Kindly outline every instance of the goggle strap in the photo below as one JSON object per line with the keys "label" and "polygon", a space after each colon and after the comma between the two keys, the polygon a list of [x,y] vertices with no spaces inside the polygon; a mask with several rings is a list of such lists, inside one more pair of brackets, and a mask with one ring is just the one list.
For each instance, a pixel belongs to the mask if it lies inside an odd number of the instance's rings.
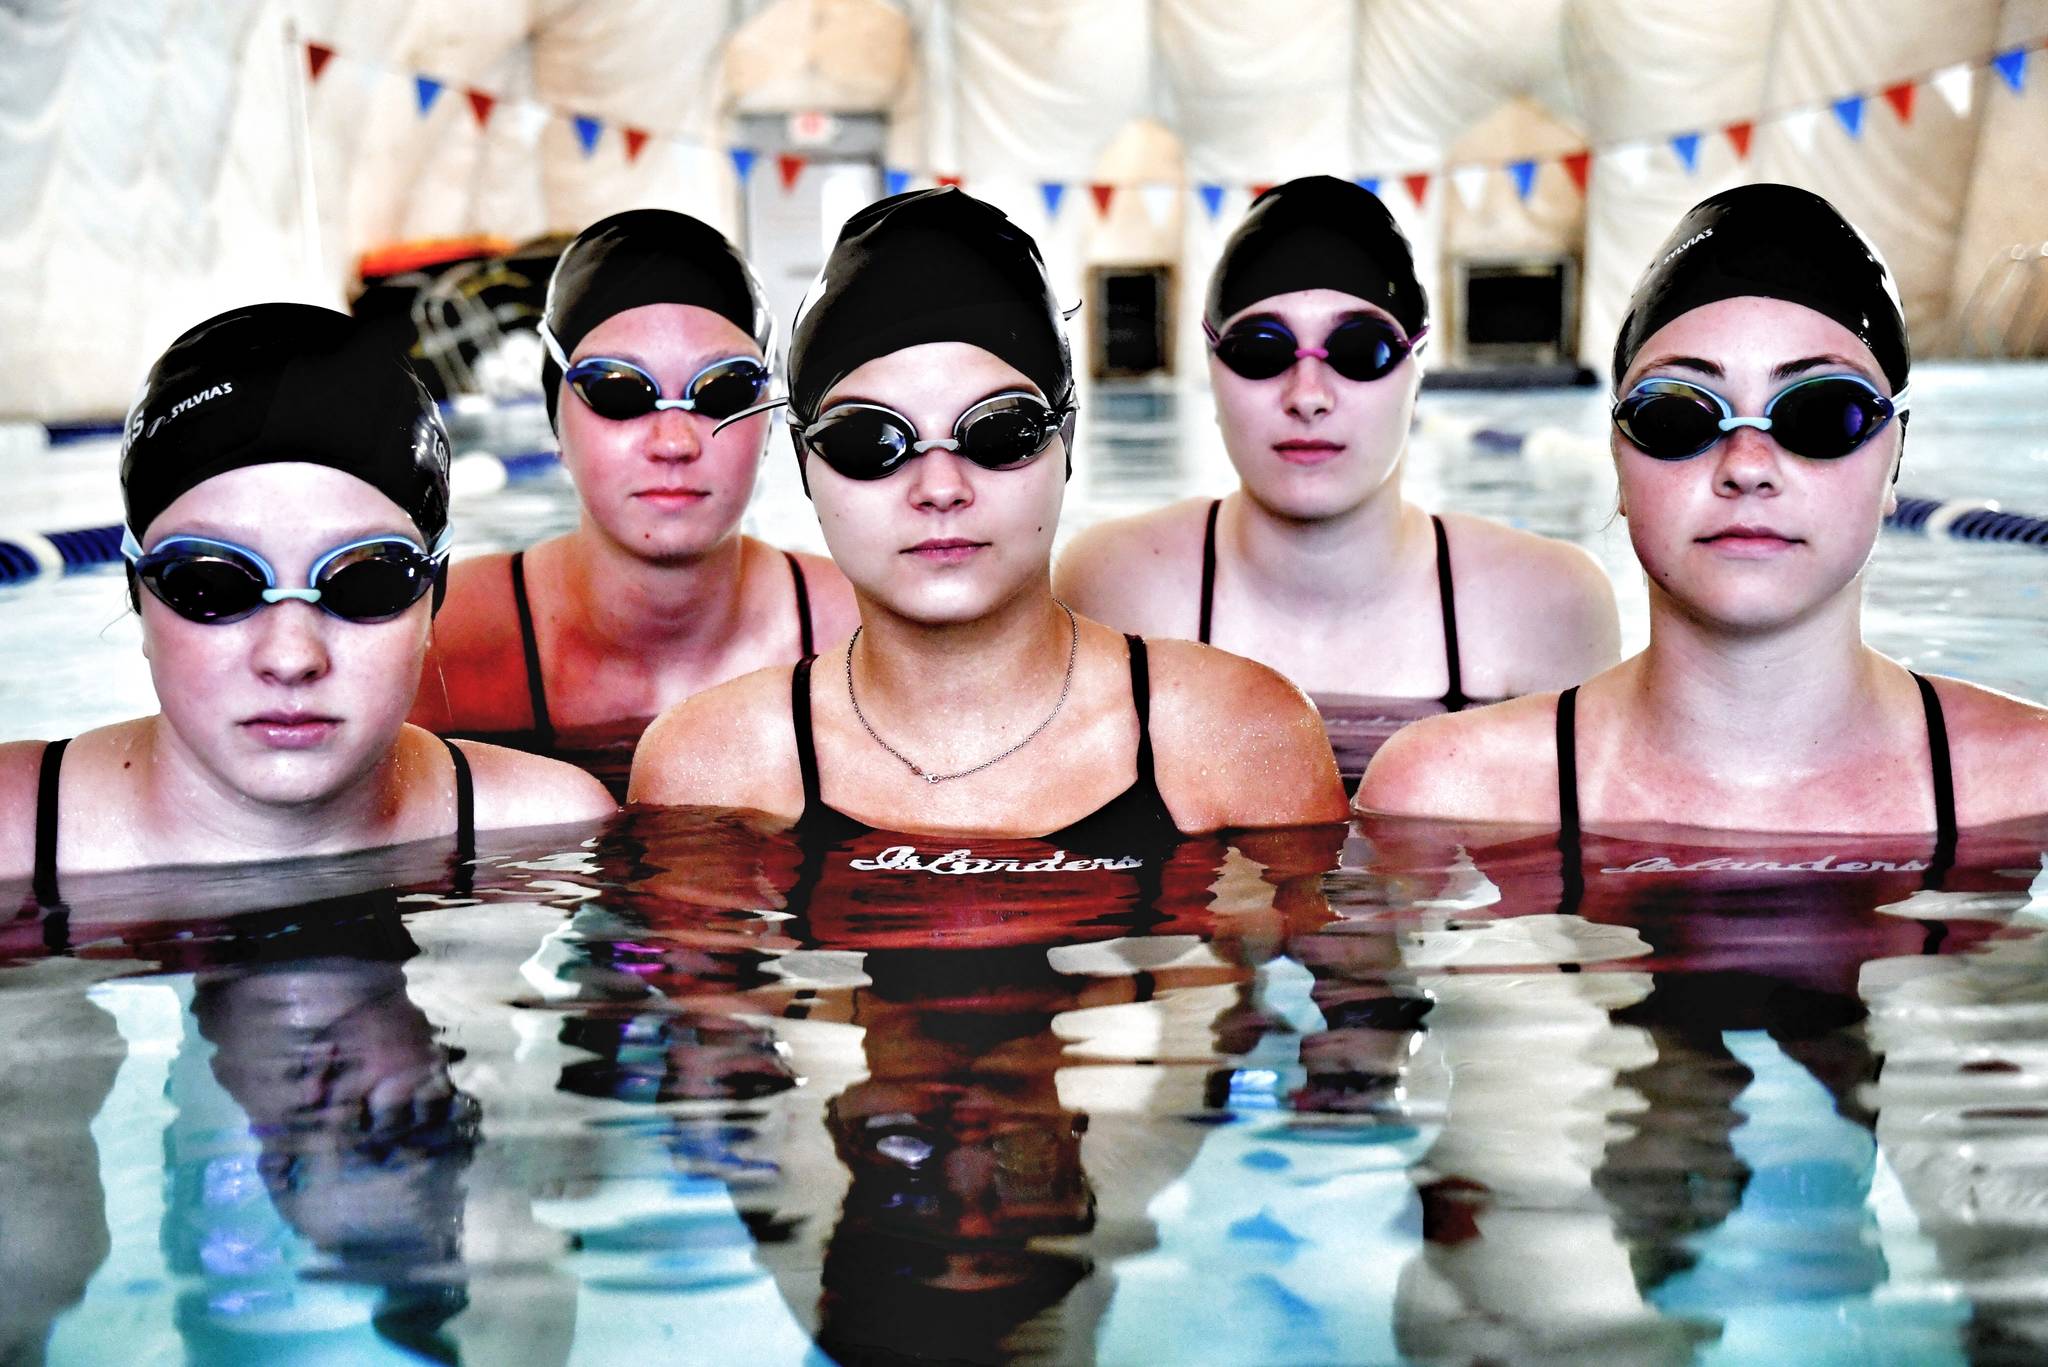
{"label": "goggle strap", "polygon": [[537,330],[550,357],[560,369],[566,373],[571,367],[565,352],[544,317],[538,325]]}
{"label": "goggle strap", "polygon": [[130,562],[138,561],[144,553],[137,537],[132,529],[124,524],[122,528],[122,537],[119,550],[124,558]]}
{"label": "goggle strap", "polygon": [[746,408],[718,422],[712,430],[713,437],[727,427],[748,418],[789,404],[787,397],[774,399]]}
{"label": "goggle strap", "polygon": [[1894,416],[1905,414],[1911,408],[1910,393],[1910,385],[1901,387],[1889,400]]}

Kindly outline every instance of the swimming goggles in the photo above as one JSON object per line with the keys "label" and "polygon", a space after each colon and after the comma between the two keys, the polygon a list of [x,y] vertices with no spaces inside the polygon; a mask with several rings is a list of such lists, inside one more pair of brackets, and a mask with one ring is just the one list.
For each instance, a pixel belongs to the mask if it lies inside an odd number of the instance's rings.
{"label": "swimming goggles", "polygon": [[384,535],[353,541],[324,552],[311,563],[306,588],[280,588],[277,572],[257,551],[231,543],[198,536],[172,536],[144,554],[132,531],[124,529],[122,551],[142,584],[160,601],[189,622],[224,625],[242,620],[266,606],[289,599],[312,603],[331,615],[355,623],[382,622],[402,614],[433,588],[448,558],[452,532],[444,531],[431,552],[402,536]]}
{"label": "swimming goggles", "polygon": [[810,450],[843,477],[866,481],[886,478],[914,457],[935,448],[949,450],[985,469],[999,471],[1019,468],[1037,458],[1062,431],[1075,410],[1070,406],[1053,407],[1031,392],[1004,392],[979,401],[960,414],[949,439],[920,440],[915,423],[891,409],[864,402],[846,402],[827,409],[808,425],[791,420],[798,446]]}
{"label": "swimming goggles", "polygon": [[1276,378],[1305,358],[1321,359],[1340,377],[1353,381],[1374,381],[1390,373],[1421,345],[1428,332],[1426,325],[1410,338],[1385,319],[1366,314],[1341,321],[1317,347],[1303,347],[1292,331],[1271,318],[1254,318],[1238,323],[1220,335],[1204,320],[1204,331],[1218,360],[1235,374],[1252,381]]}
{"label": "swimming goggles", "polygon": [[758,358],[738,354],[713,361],[693,375],[677,398],[665,398],[656,379],[628,360],[606,357],[587,357],[571,365],[551,331],[544,324],[538,329],[551,357],[563,371],[563,378],[590,411],[611,421],[630,421],[660,410],[678,409],[716,420],[731,418],[755,403],[769,384],[769,371]]}
{"label": "swimming goggles", "polygon": [[1656,460],[1679,461],[1700,455],[1737,428],[1747,427],[1768,433],[1787,452],[1811,459],[1828,460],[1847,456],[1871,439],[1892,417],[1906,415],[1910,406],[1906,389],[1889,399],[1858,375],[1825,375],[1796,381],[1768,400],[1760,417],[1738,416],[1727,398],[1698,384],[1673,377],[1655,376],[1641,380],[1612,409],[1613,425],[1636,448]]}

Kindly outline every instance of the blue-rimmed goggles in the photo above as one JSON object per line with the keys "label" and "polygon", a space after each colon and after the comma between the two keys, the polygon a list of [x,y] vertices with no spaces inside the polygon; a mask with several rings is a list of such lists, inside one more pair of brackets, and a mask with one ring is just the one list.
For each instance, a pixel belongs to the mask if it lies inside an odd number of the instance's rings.
{"label": "blue-rimmed goggles", "polygon": [[1889,398],[1860,376],[1835,373],[1798,380],[1771,397],[1760,416],[1740,416],[1725,397],[1695,382],[1668,376],[1650,376],[1638,382],[1612,409],[1613,424],[1632,445],[1655,460],[1678,461],[1700,455],[1737,428],[1749,427],[1769,434],[1786,451],[1809,459],[1830,460],[1847,456],[1868,442],[1894,417],[1906,415],[1910,406],[1906,388]]}
{"label": "blue-rimmed goggles", "polygon": [[305,601],[336,617],[356,623],[382,622],[399,616],[437,586],[447,561],[453,532],[444,530],[431,551],[402,536],[386,535],[363,538],[326,550],[312,562],[303,588],[281,587],[278,573],[257,551],[222,540],[190,535],[170,536],[145,553],[131,530],[124,528],[122,551],[140,583],[176,614],[196,623],[223,624],[241,621],[264,607],[286,600]]}

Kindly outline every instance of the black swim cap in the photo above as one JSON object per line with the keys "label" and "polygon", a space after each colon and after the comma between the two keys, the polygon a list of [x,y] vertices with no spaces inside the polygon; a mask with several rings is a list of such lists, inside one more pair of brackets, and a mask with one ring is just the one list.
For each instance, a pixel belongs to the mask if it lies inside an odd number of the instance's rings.
{"label": "black swim cap", "polygon": [[1382,201],[1354,182],[1321,175],[1298,178],[1272,187],[1256,198],[1225,246],[1210,281],[1204,317],[1212,328],[1256,302],[1284,293],[1321,288],[1352,294],[1388,312],[1412,339],[1428,322],[1428,297],[1416,277],[1410,245]]}
{"label": "black swim cap", "polygon": [[[773,368],[774,323],[758,282],[742,256],[720,232],[694,217],[664,209],[637,209],[614,214],[584,229],[562,253],[550,281],[542,322],[567,358],[588,333],[613,315],[645,305],[669,303],[699,306],[726,318],[755,340],[766,363]],[[556,419],[562,370],[551,354],[543,364],[543,393],[551,423]]]}
{"label": "black swim cap", "polygon": [[1072,400],[1072,363],[1059,309],[1036,242],[996,208],[951,186],[896,195],[871,204],[848,220],[794,323],[789,358],[791,406],[800,423],[815,420],[819,402],[832,386],[869,360],[922,344],[952,341],[969,343],[994,354],[1030,379],[1055,408]]}
{"label": "black swim cap", "polygon": [[383,492],[412,518],[430,551],[448,526],[450,445],[437,408],[400,351],[373,329],[346,314],[306,304],[265,303],[225,312],[188,330],[155,362],[128,417],[120,470],[127,524],[137,539],[175,499],[207,479],[237,469],[275,461],[321,464],[354,476]]}
{"label": "black swim cap", "polygon": [[1616,341],[1612,376],[1617,386],[1647,339],[1685,312],[1725,299],[1752,296],[1780,299],[1807,307],[1843,325],[1869,348],[1896,394],[1907,386],[1911,355],[1899,297],[1881,254],[1828,201],[1804,189],[1781,184],[1759,183],[1735,187],[1700,202],[1681,219],[1636,287]]}

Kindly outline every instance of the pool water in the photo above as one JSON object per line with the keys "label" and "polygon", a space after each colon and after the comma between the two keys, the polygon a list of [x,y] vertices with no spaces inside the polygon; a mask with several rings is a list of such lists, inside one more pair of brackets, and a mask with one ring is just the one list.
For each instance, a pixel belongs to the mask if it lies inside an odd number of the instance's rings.
{"label": "pool water", "polygon": [[[1569,865],[1553,833],[1394,821],[1115,852],[887,835],[810,849],[728,812],[631,812],[609,829],[500,836],[462,871],[435,845],[301,864],[71,878],[63,909],[23,908],[0,934],[0,1362],[597,1364],[644,1359],[693,1363],[2032,1363],[2048,1351],[2048,819],[1966,834],[1952,854],[1916,841],[1645,831],[1593,838]],[[1914,664],[2032,693],[2048,691],[2033,551],[1885,536],[1870,575],[1870,635]],[[116,573],[87,573],[0,590],[6,735],[61,735],[151,706]],[[2048,400],[2041,371],[1927,368],[1902,486],[2048,512],[2048,455],[2024,405]],[[1586,543],[1617,576],[1632,644],[1641,642],[1643,602],[1600,462],[1422,443],[1408,479],[1425,503],[1487,513]],[[1069,509],[1078,523],[1229,482],[1211,431],[1164,395],[1099,395]],[[460,505],[465,550],[517,543],[568,525],[566,489],[547,480]],[[70,526],[112,520],[105,450],[0,451],[0,477],[40,471]],[[1599,395],[1427,395],[1460,419],[1597,433]],[[787,457],[772,461],[752,522],[773,540],[816,545]]]}

